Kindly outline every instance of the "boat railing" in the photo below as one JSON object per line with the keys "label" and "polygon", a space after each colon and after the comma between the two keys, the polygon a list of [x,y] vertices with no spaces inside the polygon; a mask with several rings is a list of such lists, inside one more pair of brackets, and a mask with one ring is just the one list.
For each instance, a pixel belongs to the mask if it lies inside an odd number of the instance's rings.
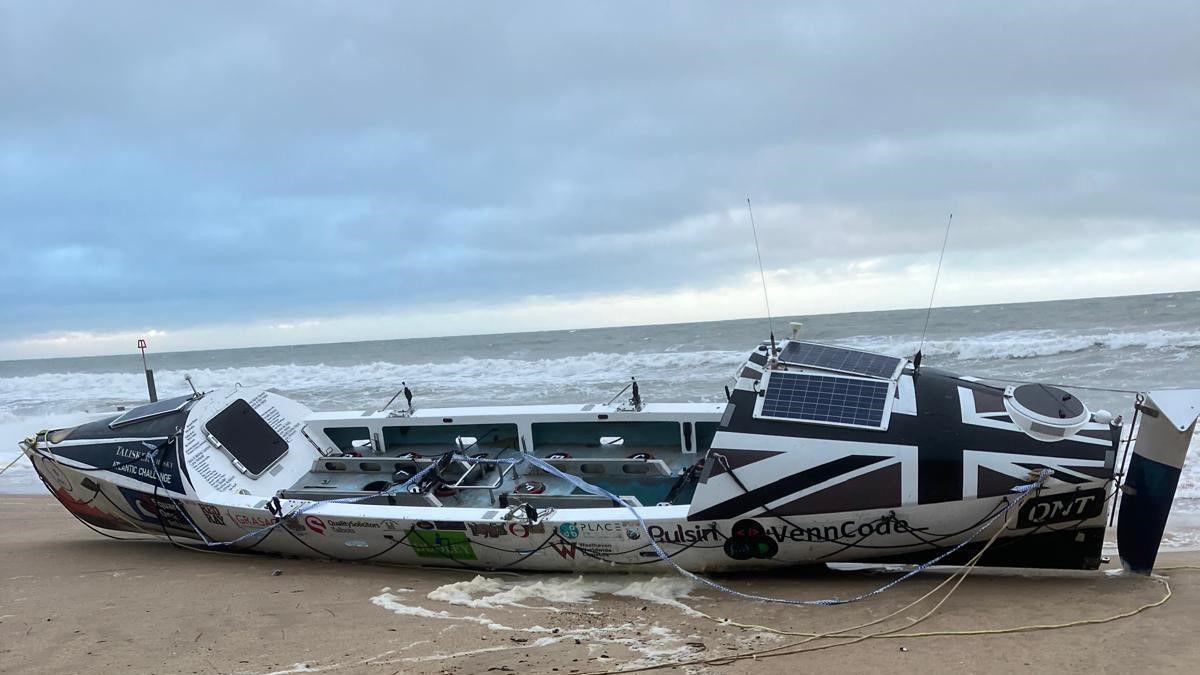
{"label": "boat railing", "polygon": [[281,500],[326,501],[348,499],[354,499],[356,504],[378,506],[441,507],[445,505],[440,500],[429,492],[419,493],[398,492],[394,493],[382,493],[360,490],[350,490],[321,486],[304,486],[306,487],[281,490],[276,494]]}
{"label": "boat railing", "polygon": [[655,474],[672,477],[673,473],[667,462],[659,458],[601,457],[579,458],[556,458],[550,457],[542,460],[563,472],[582,475],[595,474],[608,474],[610,468],[617,468],[619,473],[633,475]]}

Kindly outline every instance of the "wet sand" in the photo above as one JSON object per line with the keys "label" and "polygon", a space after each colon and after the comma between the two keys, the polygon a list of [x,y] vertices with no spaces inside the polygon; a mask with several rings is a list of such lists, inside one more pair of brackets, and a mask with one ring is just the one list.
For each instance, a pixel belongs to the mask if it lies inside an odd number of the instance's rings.
{"label": "wet sand", "polygon": [[[592,673],[666,662],[708,658],[786,645],[804,639],[718,624],[669,601],[687,586],[673,576],[592,575],[581,581],[567,575],[483,575],[493,581],[472,581],[476,572],[403,568],[185,551],[154,541],[112,541],[89,531],[49,497],[0,495],[0,672],[292,673]],[[881,638],[801,654],[737,661],[727,666],[691,666],[651,672],[917,671],[942,673],[1038,670],[1063,672],[1194,671],[1200,659],[1200,570],[1164,570],[1175,595],[1164,605],[1112,623],[1000,635]],[[928,619],[906,632],[981,629],[1064,622],[1113,615],[1162,598],[1164,585],[1148,578],[1108,576],[1102,572],[1019,572],[979,569]],[[682,603],[711,615],[801,632],[825,632],[861,624],[898,610],[946,578],[945,571],[925,574],[875,599],[841,607],[794,607],[738,601],[708,588],[692,588]],[[854,595],[871,589],[896,576],[884,571],[834,571],[818,574],[783,574],[722,578],[731,587],[759,594],[804,598]],[[1200,553],[1170,551],[1159,556],[1159,566],[1200,565]],[[511,587],[540,583],[538,592],[558,598],[550,612],[546,598],[513,596]],[[867,631],[900,627],[930,608],[928,603]],[[567,602],[567,595],[583,590],[592,602]],[[598,593],[605,587],[633,595]],[[803,647],[836,644],[826,639]]]}

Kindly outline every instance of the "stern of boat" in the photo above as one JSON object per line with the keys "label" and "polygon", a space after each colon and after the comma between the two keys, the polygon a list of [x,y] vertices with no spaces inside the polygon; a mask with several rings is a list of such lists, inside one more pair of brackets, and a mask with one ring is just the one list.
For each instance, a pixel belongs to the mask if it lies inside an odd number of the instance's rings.
{"label": "stern of boat", "polygon": [[1121,489],[1117,530],[1118,551],[1124,568],[1131,572],[1149,574],[1153,569],[1182,470],[1200,415],[1200,390],[1165,390],[1139,393],[1135,409],[1141,420],[1129,465]]}

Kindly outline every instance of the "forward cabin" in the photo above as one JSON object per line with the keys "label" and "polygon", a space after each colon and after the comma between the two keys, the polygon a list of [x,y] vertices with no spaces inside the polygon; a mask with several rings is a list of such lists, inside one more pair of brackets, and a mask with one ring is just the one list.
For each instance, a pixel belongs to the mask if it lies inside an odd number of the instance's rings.
{"label": "forward cabin", "polygon": [[691,571],[764,569],[835,562],[960,562],[980,553],[986,565],[1094,569],[1100,564],[1103,538],[1115,500],[1122,499],[1118,535],[1121,558],[1131,570],[1150,571],[1200,407],[1200,390],[1139,393],[1129,424],[1052,385],[992,382],[921,366],[920,354],[907,358],[793,339],[754,348],[714,404],[643,402],[635,382],[622,403],[441,408],[408,405],[378,410],[318,412],[269,390],[232,387],[166,400],[73,428],[39,432],[21,444],[42,480],[67,509],[88,527],[155,534],[205,547],[347,560],[513,570],[596,571],[669,567]]}

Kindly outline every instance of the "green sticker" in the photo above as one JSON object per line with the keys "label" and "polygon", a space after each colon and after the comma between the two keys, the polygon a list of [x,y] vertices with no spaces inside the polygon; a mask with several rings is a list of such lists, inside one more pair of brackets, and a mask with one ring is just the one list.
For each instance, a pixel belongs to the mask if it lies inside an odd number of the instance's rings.
{"label": "green sticker", "polygon": [[431,530],[425,530],[413,529],[410,534],[411,544],[418,556],[427,557],[444,558],[458,560],[475,560],[476,556],[472,546],[465,533],[457,531]]}

